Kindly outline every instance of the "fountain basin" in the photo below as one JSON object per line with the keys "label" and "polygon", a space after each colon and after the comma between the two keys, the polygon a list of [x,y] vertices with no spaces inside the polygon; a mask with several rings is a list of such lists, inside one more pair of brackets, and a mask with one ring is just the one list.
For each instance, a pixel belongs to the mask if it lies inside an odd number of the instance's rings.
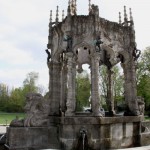
{"label": "fountain basin", "polygon": [[101,117],[75,116],[71,117],[49,117],[49,127],[7,127],[7,134],[9,137],[7,144],[10,148],[10,150],[28,150],[32,148],[32,150],[37,149],[35,150],[42,149],[56,149],[67,150],[76,149],[80,135],[80,130],[84,127],[87,131],[86,135],[87,135],[89,149],[94,150],[114,149],[123,148],[133,147],[141,145],[141,123],[144,117],[140,116],[131,116],[111,117],[107,117],[99,118]]}

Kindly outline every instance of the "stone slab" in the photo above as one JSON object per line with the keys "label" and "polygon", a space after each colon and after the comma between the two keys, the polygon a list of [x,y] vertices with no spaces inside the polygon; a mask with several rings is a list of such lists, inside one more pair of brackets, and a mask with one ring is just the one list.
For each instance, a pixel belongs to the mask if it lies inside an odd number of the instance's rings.
{"label": "stone slab", "polygon": [[55,123],[66,124],[88,124],[86,125],[95,124],[102,124],[100,125],[106,124],[121,123],[127,123],[140,122],[144,120],[144,117],[142,116],[127,116],[111,117],[100,117],[84,116],[85,117],[81,116],[82,117],[78,116],[75,116],[71,117],[50,117],[49,122],[51,124]]}
{"label": "stone slab", "polygon": [[150,132],[145,132],[147,133],[141,133],[141,146],[145,146],[150,145]]}

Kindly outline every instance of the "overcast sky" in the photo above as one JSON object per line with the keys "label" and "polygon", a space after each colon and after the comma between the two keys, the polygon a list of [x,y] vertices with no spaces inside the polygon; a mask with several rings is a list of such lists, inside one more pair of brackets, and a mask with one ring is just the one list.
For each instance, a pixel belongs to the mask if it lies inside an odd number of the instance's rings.
{"label": "overcast sky", "polygon": [[[46,62],[46,55],[45,51],[48,40],[48,33],[49,13],[52,8],[54,17],[55,18],[56,5],[60,5],[60,21],[61,19],[61,12],[63,8],[66,15],[68,0],[0,0],[0,83],[4,83],[10,86],[18,87],[22,86],[22,82],[26,77],[27,73],[34,71],[39,73],[39,84],[43,85],[46,89],[48,86],[48,70]],[[128,10],[131,6],[135,25],[137,48],[142,50],[149,46],[150,46],[150,0],[91,0],[92,3],[98,5],[100,13],[100,17],[113,21],[118,22],[118,12],[121,11],[122,13],[122,19],[123,17],[123,6],[126,5]],[[77,13],[80,14],[87,15],[88,11],[88,0],[77,0]]]}

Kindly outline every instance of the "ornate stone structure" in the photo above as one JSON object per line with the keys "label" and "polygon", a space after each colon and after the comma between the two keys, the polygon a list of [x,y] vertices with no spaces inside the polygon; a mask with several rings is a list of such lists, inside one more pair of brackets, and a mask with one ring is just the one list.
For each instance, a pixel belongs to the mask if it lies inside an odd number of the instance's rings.
{"label": "ornate stone structure", "polygon": [[[85,16],[81,15],[77,15],[77,11],[76,0],[69,0],[67,15],[64,19],[64,10],[62,14],[62,22],[59,21],[58,6],[56,12],[56,17],[55,21],[52,21],[52,11],[50,11],[50,17],[48,43],[46,52],[48,53],[47,63],[49,70],[49,88],[48,107],[43,102],[43,98],[39,95],[30,95],[28,98],[28,107],[27,118],[18,122],[12,122],[12,126],[7,131],[7,145],[10,150],[49,149],[74,150],[83,149],[100,150],[124,148],[143,145],[144,141],[140,137],[146,138],[147,134],[142,136],[141,129],[141,123],[143,119],[144,105],[142,98],[137,97],[135,68],[137,59],[141,53],[136,49],[134,25],[131,11],[130,14],[130,21],[128,20],[126,12],[126,7],[124,7],[124,22],[121,22],[121,13],[119,13],[119,23],[109,21],[99,16],[99,11],[98,6],[92,5],[90,0],[89,1],[89,14]],[[83,70],[82,65],[87,63],[90,67],[91,79],[91,113],[76,113],[76,72],[81,73]],[[113,87],[113,83],[112,79],[113,75],[112,68],[120,62],[123,69],[125,82],[124,87],[124,95],[126,103],[128,106],[128,112],[124,113],[128,116],[117,116],[114,111]],[[106,65],[108,71],[107,102],[110,116],[104,116],[104,112],[101,111],[101,103],[99,85],[99,71],[100,65]]]}
{"label": "ornate stone structure", "polygon": [[[130,114],[136,116],[140,115],[138,105],[137,99],[136,84],[136,78],[135,69],[136,61],[139,56],[139,52],[136,48],[135,37],[134,24],[131,11],[130,14],[130,21],[128,21],[126,11],[126,7],[124,7],[124,22],[121,22],[121,18],[119,15],[119,23],[111,22],[100,17],[99,16],[99,11],[98,6],[93,5],[89,4],[89,15],[85,16],[81,15],[77,15],[76,1],[69,1],[68,9],[68,13],[65,19],[61,20],[63,21],[59,23],[56,15],[56,20],[54,23],[50,18],[49,29],[49,33],[47,49],[51,49],[51,61],[48,61],[49,70],[53,74],[50,74],[50,81],[49,85],[50,89],[50,96],[51,94],[50,102],[52,107],[50,110],[51,115],[59,114],[59,110],[60,108],[65,112],[66,116],[74,116],[76,108],[75,103],[76,105],[75,92],[76,94],[75,85],[76,71],[82,72],[82,64],[89,64],[91,71],[91,103],[93,116],[103,116],[100,110],[100,99],[99,86],[98,82],[99,78],[99,73],[98,75],[100,65],[106,65],[108,69],[108,82],[109,80],[108,89],[108,100],[110,114],[115,114],[114,110],[113,89],[112,77],[113,75],[111,70],[113,66],[120,62],[124,72],[125,84],[124,83],[125,95],[125,101],[129,108]],[[66,80],[60,80],[65,77],[63,76],[67,76]],[[58,96],[63,95],[63,99]],[[62,89],[68,89],[67,92]],[[57,10],[58,13],[58,7]]]}

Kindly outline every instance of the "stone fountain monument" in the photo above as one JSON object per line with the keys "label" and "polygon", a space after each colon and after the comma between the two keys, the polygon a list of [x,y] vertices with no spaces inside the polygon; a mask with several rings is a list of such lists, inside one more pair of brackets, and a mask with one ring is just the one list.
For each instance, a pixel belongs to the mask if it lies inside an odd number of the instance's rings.
{"label": "stone fountain monument", "polygon": [[[127,18],[126,7],[124,7],[124,22],[121,21],[121,13],[119,13],[119,23],[109,21],[100,17],[98,6],[92,5],[89,0],[89,15],[77,15],[77,11],[76,0],[69,0],[67,12],[67,17],[64,16],[64,10],[62,13],[62,21],[59,21],[58,6],[56,12],[56,20],[52,21],[52,10],[50,14],[49,33],[46,53],[48,54],[47,63],[49,70],[49,96],[46,101],[40,94],[30,93],[27,96],[27,103],[25,109],[27,113],[27,117],[22,120],[13,120],[10,126],[7,130],[7,143],[6,143],[10,150],[27,150],[34,149],[34,150],[50,148],[65,150],[102,150],[141,146],[141,123],[143,119],[143,107],[144,103],[138,101],[136,85],[136,62],[140,54],[136,47],[134,25],[131,9],[130,10],[130,19]],[[76,112],[76,73],[83,71],[82,65],[87,63],[90,67],[91,85],[91,113],[80,113]],[[112,68],[120,62],[124,73],[124,99],[129,109],[124,114],[124,116],[116,116],[114,108],[112,75],[113,76]],[[106,117],[102,110],[100,95],[102,94],[99,90],[99,70],[101,65],[105,65],[107,67],[109,80],[108,89],[108,104],[109,111]]]}

